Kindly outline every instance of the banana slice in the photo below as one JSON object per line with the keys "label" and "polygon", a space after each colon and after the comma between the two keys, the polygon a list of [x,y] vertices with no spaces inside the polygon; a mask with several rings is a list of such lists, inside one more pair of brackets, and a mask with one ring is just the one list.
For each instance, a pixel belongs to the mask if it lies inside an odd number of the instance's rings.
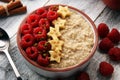
{"label": "banana slice", "polygon": [[59,6],[59,8],[57,12],[62,18],[66,18],[65,17],[70,15],[71,13],[66,5],[65,7]]}
{"label": "banana slice", "polygon": [[61,28],[65,28],[65,26],[66,20],[63,19],[59,17],[59,19],[58,17],[56,21],[55,19],[52,23],[54,24],[55,28],[57,27]]}
{"label": "banana slice", "polygon": [[62,40],[49,40],[51,41],[47,41],[51,44],[52,50],[54,50],[58,51],[62,50],[62,47],[64,43]]}
{"label": "banana slice", "polygon": [[55,61],[59,63],[60,63],[61,57],[61,52],[59,51],[49,51],[50,55],[50,61]]}
{"label": "banana slice", "polygon": [[58,37],[62,35],[61,34],[56,28],[50,27],[50,30],[47,34],[47,35],[52,37],[53,39],[54,40],[58,40]]}

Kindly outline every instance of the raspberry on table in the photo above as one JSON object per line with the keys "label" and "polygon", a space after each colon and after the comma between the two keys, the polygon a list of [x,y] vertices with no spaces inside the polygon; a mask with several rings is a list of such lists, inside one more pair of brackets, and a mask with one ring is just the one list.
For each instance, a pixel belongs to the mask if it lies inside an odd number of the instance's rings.
{"label": "raspberry on table", "polygon": [[109,30],[108,26],[104,23],[100,23],[98,26],[98,34],[101,38],[105,38],[109,32]]}
{"label": "raspberry on table", "polygon": [[99,49],[103,51],[108,51],[109,49],[114,47],[114,45],[111,40],[108,39],[110,38],[105,37],[107,38],[102,39],[99,44]]}
{"label": "raspberry on table", "polygon": [[46,18],[47,17],[47,13],[48,11],[44,8],[40,8],[36,11],[36,15],[37,13],[40,17],[41,18]]}
{"label": "raspberry on table", "polygon": [[84,72],[80,72],[80,73],[81,74],[77,75],[77,80],[90,80],[90,78],[88,74],[89,73]]}
{"label": "raspberry on table", "polygon": [[50,10],[49,12],[48,10],[47,17],[49,21],[52,21],[58,18],[58,16],[57,12]]}
{"label": "raspberry on table", "polygon": [[104,61],[100,63],[99,68],[99,72],[104,76],[108,76],[112,75],[112,74],[114,71],[114,69],[112,65]]}
{"label": "raspberry on table", "polygon": [[37,47],[39,48],[37,49],[43,52],[49,51],[51,48],[51,46],[49,42],[45,41],[41,41],[39,42]]}
{"label": "raspberry on table", "polygon": [[38,26],[39,19],[40,19],[39,15],[35,14],[31,14],[27,19],[27,24],[28,22],[31,26],[32,25],[33,28]]}
{"label": "raspberry on table", "polygon": [[39,26],[47,30],[48,31],[49,31],[50,25],[49,21],[47,21],[49,20],[45,18],[41,18],[39,22]]}
{"label": "raspberry on table", "polygon": [[46,30],[41,27],[38,27],[33,30],[33,34],[35,38],[37,41],[44,40],[46,39],[47,35],[47,34]]}
{"label": "raspberry on table", "polygon": [[34,38],[32,34],[24,34],[26,35],[22,36],[21,43],[22,48],[26,48],[32,46],[34,43]]}
{"label": "raspberry on table", "polygon": [[37,59],[37,63],[41,65],[42,66],[48,66],[50,62],[50,60],[48,56],[44,57],[40,54],[39,55]]}
{"label": "raspberry on table", "polygon": [[22,25],[21,28],[21,32],[23,35],[27,34],[31,34],[32,32],[32,26],[30,24],[26,23]]}
{"label": "raspberry on table", "polygon": [[38,55],[38,51],[37,48],[32,46],[33,47],[29,47],[26,49],[26,53],[29,58],[33,60],[37,60]]}
{"label": "raspberry on table", "polygon": [[108,52],[110,59],[116,61],[120,61],[120,48],[116,47],[112,48],[108,51]]}
{"label": "raspberry on table", "polygon": [[114,43],[119,43],[120,39],[120,32],[115,28],[113,28],[109,34],[106,36]]}

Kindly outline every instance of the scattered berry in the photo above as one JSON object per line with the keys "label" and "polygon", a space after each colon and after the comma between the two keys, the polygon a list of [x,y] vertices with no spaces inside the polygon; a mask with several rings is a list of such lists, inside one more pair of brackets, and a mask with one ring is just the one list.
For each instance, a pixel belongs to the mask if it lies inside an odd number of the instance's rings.
{"label": "scattered berry", "polygon": [[21,42],[21,46],[24,48],[26,48],[32,46],[34,42],[34,37],[30,34],[24,34],[26,35],[22,36]]}
{"label": "scattered berry", "polygon": [[46,41],[40,41],[38,44],[38,50],[43,51],[41,52],[45,52],[51,49],[51,47],[50,43],[49,43]]}
{"label": "scattered berry", "polygon": [[38,51],[36,47],[29,47],[26,49],[26,53],[29,58],[33,60],[36,60],[38,56]]}
{"label": "scattered berry", "polygon": [[84,72],[82,72],[77,76],[77,80],[90,80],[88,73]]}
{"label": "scattered berry", "polygon": [[32,27],[37,27],[38,25],[39,19],[40,19],[38,15],[36,14],[31,14],[27,19],[27,23],[28,23],[32,25]]}
{"label": "scattered berry", "polygon": [[21,32],[23,35],[27,34],[31,34],[32,32],[32,26],[30,24],[26,23],[27,24],[23,24],[21,27]]}
{"label": "scattered berry", "polygon": [[120,61],[120,48],[114,47],[116,48],[111,48],[108,52],[109,55],[112,60],[116,61]]}
{"label": "scattered berry", "polygon": [[114,45],[111,40],[108,39],[110,38],[105,37],[107,38],[105,38],[102,40],[101,41],[99,44],[99,49],[103,51],[107,51],[111,48],[115,46]]}
{"label": "scattered berry", "polygon": [[46,30],[41,27],[38,27],[33,30],[33,34],[35,38],[37,41],[44,40],[46,39],[47,35]]}
{"label": "scattered berry", "polygon": [[40,17],[41,18],[46,18],[47,14],[47,10],[44,8],[40,8],[36,11],[36,15],[37,13]]}
{"label": "scattered berry", "polygon": [[49,21],[52,21],[58,18],[58,16],[57,12],[51,10],[49,11],[48,12],[47,17]]}
{"label": "scattered berry", "polygon": [[114,43],[119,43],[120,39],[120,33],[117,29],[113,28],[112,31],[106,36]]}
{"label": "scattered berry", "polygon": [[47,19],[43,18],[41,18],[39,22],[39,26],[47,30],[48,31],[49,31],[50,25],[49,21]]}
{"label": "scattered berry", "polygon": [[108,76],[112,75],[112,74],[114,70],[113,66],[110,64],[104,61],[100,63],[99,68],[99,72],[104,76]]}
{"label": "scattered berry", "polygon": [[104,23],[100,23],[98,26],[98,33],[101,38],[102,38],[106,37],[109,32],[109,30],[108,26]]}
{"label": "scattered berry", "polygon": [[50,60],[48,56],[44,57],[46,58],[42,57],[42,55],[40,53],[37,60],[38,64],[39,64],[43,66],[48,66],[50,62]]}

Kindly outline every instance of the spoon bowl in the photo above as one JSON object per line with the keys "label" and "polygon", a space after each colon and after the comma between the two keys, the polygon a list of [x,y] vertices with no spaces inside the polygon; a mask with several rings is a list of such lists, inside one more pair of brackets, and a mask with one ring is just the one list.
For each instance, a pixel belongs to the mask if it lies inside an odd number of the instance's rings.
{"label": "spoon bowl", "polygon": [[12,59],[8,51],[10,40],[8,35],[1,27],[0,29],[0,52],[4,52],[6,55],[14,71],[17,78],[17,80],[22,80],[18,71],[13,61],[12,60]]}
{"label": "spoon bowl", "polygon": [[9,43],[10,41],[9,37],[5,31],[1,28],[0,29],[0,51],[4,50],[9,47]]}

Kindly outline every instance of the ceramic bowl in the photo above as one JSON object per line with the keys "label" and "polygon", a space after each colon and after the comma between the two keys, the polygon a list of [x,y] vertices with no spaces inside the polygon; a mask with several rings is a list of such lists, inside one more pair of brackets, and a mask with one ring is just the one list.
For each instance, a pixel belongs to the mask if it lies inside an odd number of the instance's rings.
{"label": "ceramic bowl", "polygon": [[[75,8],[71,6],[68,6],[68,7],[73,10],[78,12],[79,14],[83,16],[86,21],[88,22],[92,29],[94,33],[94,44],[90,54],[85,60],[80,63],[76,65],[65,68],[60,69],[56,68],[50,68],[41,66],[32,60],[28,58],[25,52],[20,45],[21,37],[20,27],[19,27],[17,35],[17,42],[18,48],[20,51],[20,55],[21,53],[24,59],[26,64],[33,70],[41,75],[43,75],[43,76],[52,78],[60,76],[58,77],[67,77],[71,75],[80,70],[82,70],[87,66],[94,54],[96,50],[98,42],[98,36],[96,27],[94,23],[90,18],[91,17],[89,17],[83,12],[78,9]],[[20,26],[26,22],[26,20],[27,16],[22,22]],[[67,6],[68,5],[61,5],[63,6]],[[31,14],[35,12],[34,10]],[[49,6],[44,6],[44,7],[48,7]],[[50,6],[52,5],[48,5]]]}

